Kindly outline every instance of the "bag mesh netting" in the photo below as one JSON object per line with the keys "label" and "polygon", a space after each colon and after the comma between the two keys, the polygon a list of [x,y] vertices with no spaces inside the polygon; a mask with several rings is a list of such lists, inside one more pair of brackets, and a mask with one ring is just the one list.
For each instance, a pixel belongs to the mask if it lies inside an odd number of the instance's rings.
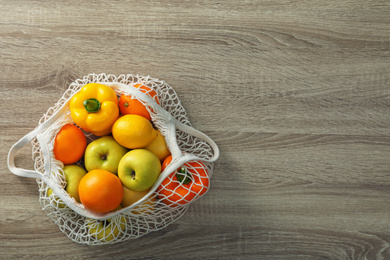
{"label": "bag mesh netting", "polygon": [[[121,75],[91,74],[72,82],[59,101],[41,118],[37,127],[17,142],[11,149],[8,156],[8,164],[10,171],[19,176],[36,178],[39,189],[39,200],[43,210],[58,226],[60,230],[72,240],[78,243],[92,245],[110,244],[140,237],[150,232],[159,230],[169,225],[181,217],[186,211],[191,203],[203,195],[209,187],[196,187],[204,192],[195,193],[191,187],[185,189],[185,193],[194,193],[195,197],[185,204],[177,204],[172,196],[181,196],[184,201],[187,195],[174,189],[162,194],[158,192],[158,188],[170,189],[169,185],[164,184],[165,179],[172,183],[171,174],[183,165],[192,174],[191,178],[199,179],[206,178],[208,183],[213,171],[213,162],[219,157],[219,151],[217,146],[209,137],[193,128],[174,90],[163,81],[147,77],[129,75]],[[63,170],[64,164],[60,161],[56,160],[53,153],[54,141],[57,134],[64,125],[73,122],[70,115],[69,102],[72,96],[88,83],[100,83],[110,87],[115,91],[118,97],[122,94],[130,95],[134,98],[145,104],[151,116],[153,124],[162,134],[172,155],[172,161],[166,169],[162,172],[154,185],[144,197],[128,207],[102,214],[93,213],[76,201],[65,192],[66,182]],[[14,160],[17,151],[30,141],[32,145],[32,157],[34,161],[34,170],[27,170],[15,167]],[[140,91],[133,86],[137,84],[142,84],[155,91],[159,101],[159,105],[147,94]],[[88,132],[84,132],[88,143],[99,138]],[[83,168],[83,159],[76,163]]]}

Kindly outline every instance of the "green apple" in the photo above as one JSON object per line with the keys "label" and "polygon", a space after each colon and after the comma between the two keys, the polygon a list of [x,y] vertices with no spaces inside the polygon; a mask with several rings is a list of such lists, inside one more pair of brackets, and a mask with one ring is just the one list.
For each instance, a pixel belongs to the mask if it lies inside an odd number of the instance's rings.
{"label": "green apple", "polygon": [[[78,192],[78,188],[80,181],[86,173],[85,169],[77,165],[65,165],[63,169],[64,174],[65,176],[66,186],[65,188],[66,192],[78,202],[80,203],[79,193]],[[60,208],[64,208],[65,204],[54,193],[54,198],[53,203]],[[53,193],[52,189],[49,188],[47,192],[48,196],[51,196]]]}
{"label": "green apple", "polygon": [[78,202],[80,202],[79,194],[78,192],[78,188],[80,181],[86,173],[85,169],[77,165],[65,165],[63,169],[65,175],[66,183],[67,183],[65,188],[66,192]]}
{"label": "green apple", "polygon": [[134,191],[144,191],[152,187],[159,175],[161,171],[161,164],[159,159],[156,155],[149,151],[145,149],[134,149],[125,154],[122,158],[119,163],[118,170],[118,176],[122,182],[123,185],[127,188]]}
{"label": "green apple", "polygon": [[115,174],[117,174],[118,170],[118,166],[119,162],[124,155],[128,152],[128,149],[118,144],[112,136],[104,136],[90,143],[87,147],[85,151],[84,160],[85,166],[88,172],[95,169],[103,169]]}
{"label": "green apple", "polygon": [[167,157],[171,154],[168,148],[165,140],[163,136],[160,132],[161,131],[156,130],[157,132],[157,137],[147,146],[144,148],[154,153],[159,159],[161,163],[166,157]]}
{"label": "green apple", "polygon": [[[124,186],[123,187],[123,191],[124,191],[122,200],[121,205],[124,208],[134,204],[136,202],[143,198],[150,190],[151,189],[148,189],[144,191],[135,191],[128,189]],[[152,198],[149,198],[146,200],[141,204],[133,209],[131,212],[135,214],[140,214],[144,212],[149,209],[154,210],[154,204],[156,200],[156,198],[153,194]]]}

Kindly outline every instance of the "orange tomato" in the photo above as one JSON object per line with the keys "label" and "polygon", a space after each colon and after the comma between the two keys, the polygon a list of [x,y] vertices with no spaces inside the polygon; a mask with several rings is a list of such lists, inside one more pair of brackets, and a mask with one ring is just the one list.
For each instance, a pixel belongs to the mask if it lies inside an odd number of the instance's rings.
{"label": "orange tomato", "polygon": [[[173,172],[166,178],[162,181],[161,185],[157,188],[157,194],[162,201],[167,205],[174,207],[180,205],[184,205],[206,193],[210,186],[208,172],[206,166],[202,162],[198,161],[190,161],[181,166],[180,168]],[[169,155],[164,161],[162,165],[162,171],[171,163],[172,159],[172,155]]]}
{"label": "orange tomato", "polygon": [[[148,119],[148,120],[152,120],[150,114],[144,104],[128,95],[122,94],[119,100],[119,108],[122,115],[130,114],[134,114],[142,116]],[[160,104],[158,99],[157,94],[154,90],[149,87],[148,87],[144,85],[138,84],[133,87],[137,87],[140,91],[147,94],[157,102],[157,104]]]}
{"label": "orange tomato", "polygon": [[87,145],[86,137],[85,136],[81,129],[76,126],[72,124],[67,124],[62,127],[58,133],[55,138],[53,151],[56,159],[61,161],[65,164],[72,164],[76,162],[81,159],[83,155]]}
{"label": "orange tomato", "polygon": [[120,180],[117,176],[112,173],[102,169],[96,169],[87,173],[81,180],[78,188],[80,200],[83,205],[88,209],[93,212],[98,213],[103,213],[111,211],[119,207],[123,197],[123,191],[122,184]]}

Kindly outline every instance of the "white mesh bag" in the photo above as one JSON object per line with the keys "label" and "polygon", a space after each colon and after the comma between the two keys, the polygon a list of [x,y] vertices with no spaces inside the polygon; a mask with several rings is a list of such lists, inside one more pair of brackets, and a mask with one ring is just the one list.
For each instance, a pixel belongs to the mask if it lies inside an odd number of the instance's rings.
{"label": "white mesh bag", "polygon": [[[130,74],[117,76],[102,74],[91,74],[72,82],[59,101],[41,118],[37,127],[14,144],[11,148],[8,155],[8,166],[11,172],[18,176],[36,178],[39,189],[39,200],[43,210],[58,226],[60,230],[72,240],[78,243],[92,245],[110,244],[140,237],[150,232],[159,230],[171,224],[183,215],[191,203],[204,195],[196,193],[190,188],[184,189],[188,194],[192,192],[195,197],[185,204],[176,204],[170,200],[171,196],[158,194],[158,188],[163,186],[167,190],[171,186],[164,186],[164,179],[172,183],[171,174],[183,165],[191,172],[191,178],[207,178],[208,183],[212,174],[214,161],[218,159],[219,153],[217,145],[208,136],[192,127],[180,102],[175,91],[166,83],[157,79]],[[148,194],[130,206],[111,212],[100,214],[93,213],[77,202],[65,191],[66,182],[63,170],[63,163],[55,159],[53,152],[54,140],[57,133],[66,123],[73,123],[69,108],[69,102],[72,96],[88,83],[100,83],[110,87],[115,91],[118,97],[123,93],[138,99],[141,103],[146,104],[154,125],[165,138],[168,147],[172,155],[172,161],[160,175]],[[34,161],[34,170],[23,169],[15,166],[14,159],[18,150],[31,141],[32,146],[32,157]],[[160,103],[159,105],[148,95],[133,87],[137,84],[143,84],[156,92]],[[90,133],[84,132],[88,143],[98,138]],[[168,192],[175,196],[184,196],[182,191],[174,189]],[[83,166],[82,158],[77,164]],[[199,187],[206,190],[210,187]]]}

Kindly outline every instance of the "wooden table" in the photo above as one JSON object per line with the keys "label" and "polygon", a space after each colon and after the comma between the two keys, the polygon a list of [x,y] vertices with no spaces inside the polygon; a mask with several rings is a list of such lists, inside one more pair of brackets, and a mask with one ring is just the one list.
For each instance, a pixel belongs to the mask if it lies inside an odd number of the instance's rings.
{"label": "wooden table", "polygon": [[[369,1],[152,1],[12,1],[0,0],[0,138],[1,142],[0,173],[0,259],[111,259],[390,259],[390,15],[390,2],[385,0]],[[127,242],[106,246],[89,246],[76,244],[63,234],[54,222],[44,214],[38,200],[38,188],[35,180],[15,176],[8,170],[6,158],[10,147],[24,135],[35,128],[43,114],[60,98],[71,82],[90,73],[149,75],[165,81],[176,90],[193,126],[210,136],[219,146],[220,156],[214,167],[210,191],[192,205],[183,217],[167,228]],[[20,167],[33,169],[30,145],[19,152],[15,162]]]}

